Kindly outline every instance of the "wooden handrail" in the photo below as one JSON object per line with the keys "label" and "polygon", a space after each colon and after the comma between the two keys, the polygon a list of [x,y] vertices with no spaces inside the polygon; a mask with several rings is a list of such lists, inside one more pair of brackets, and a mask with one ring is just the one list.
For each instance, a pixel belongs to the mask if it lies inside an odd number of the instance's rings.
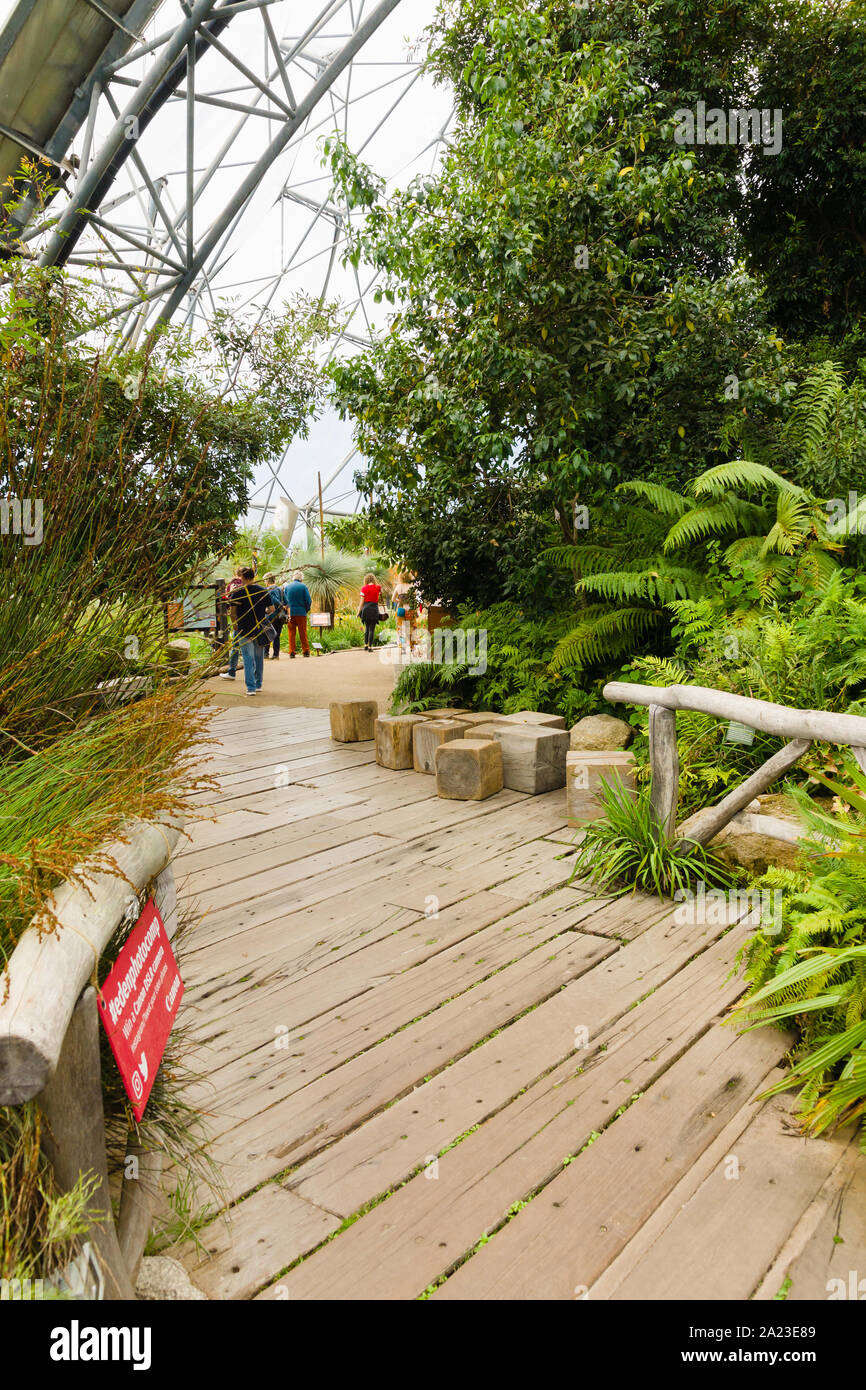
{"label": "wooden handrail", "polygon": [[[780,777],[790,770],[808,749],[813,740],[848,745],[859,766],[866,772],[866,718],[843,713],[798,709],[706,687],[678,685],[655,687],[612,681],[603,687],[604,698],[613,704],[622,703],[648,706],[651,777],[651,803],[662,832],[669,838],[675,834],[704,845],[710,842],[729,822]],[[681,710],[700,712],[790,741],[715,806],[706,807],[688,819],[687,827],[675,830],[679,769],[674,715]]]}
{"label": "wooden handrail", "polygon": [[[171,859],[182,829],[182,820],[167,819],[161,823],[134,821],[124,828],[124,840],[104,847],[117,868],[110,870],[84,865],[73,881],[62,884],[52,896],[51,907],[58,925],[48,933],[38,918],[26,929],[9,959],[7,995],[0,1007],[0,1104],[16,1105],[35,1098],[43,1117],[43,1144],[60,1191],[70,1191],[85,1173],[98,1178],[89,1207],[91,1223],[87,1236],[99,1259],[108,1298],[134,1299],[135,1280],[149,1228],[152,1191],[139,1181],[125,1180],[118,1219],[115,1225],[109,1188],[100,1058],[100,1026],[94,984],[99,958],[125,915],[150,884],[170,939],[177,924],[177,896]],[[160,1171],[162,1154],[136,1154],[145,1176]]]}
{"label": "wooden handrail", "polygon": [[181,832],[181,821],[139,822],[131,823],[124,841],[106,846],[122,875],[102,869],[84,872],[76,882],[66,882],[54,893],[51,905],[60,928],[48,933],[35,920],[23,933],[9,959],[5,1000],[0,1005],[0,1105],[17,1105],[39,1095],[56,1066],[71,1017],[81,992],[93,976],[100,956],[123,917],[131,895],[139,893],[169,862]]}
{"label": "wooden handrail", "polygon": [[764,733],[788,739],[818,741],[862,747],[866,746],[866,717],[826,711],[803,710],[701,686],[675,685],[656,687],[612,681],[604,686],[603,695],[610,703],[657,705],[672,710],[690,710],[741,723]]}

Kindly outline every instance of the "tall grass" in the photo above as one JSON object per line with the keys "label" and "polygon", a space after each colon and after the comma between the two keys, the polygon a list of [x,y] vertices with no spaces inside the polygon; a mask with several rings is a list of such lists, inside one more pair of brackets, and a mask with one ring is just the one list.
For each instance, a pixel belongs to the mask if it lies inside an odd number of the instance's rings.
{"label": "tall grass", "polygon": [[[134,818],[150,819],[187,810],[200,781],[196,749],[206,721],[205,699],[192,676],[178,679],[165,660],[164,601],[182,596],[201,558],[223,548],[236,518],[225,513],[230,497],[214,457],[215,433],[224,452],[232,418],[194,382],[170,377],[155,358],[139,357],[135,368],[76,338],[64,282],[49,279],[19,297],[8,286],[0,298],[0,498],[8,506],[0,544],[0,789],[0,998],[9,957],[22,933],[34,918],[43,931],[59,930],[51,911],[51,892],[85,864],[115,868],[105,846]],[[87,1228],[88,1180],[72,1194],[57,1193],[42,1152],[39,1110],[30,1105],[0,1111],[0,1273],[10,1277],[45,1274],[68,1257],[79,1231]],[[202,1165],[202,1144],[195,1117],[181,1096],[183,1032],[176,1033],[138,1134],[186,1169]],[[113,1061],[105,1057],[103,1076],[111,1153],[122,1157],[133,1122]],[[12,500],[41,510],[42,537],[25,536],[10,526]],[[238,420],[237,457],[249,450],[250,419]],[[103,977],[119,948],[119,938],[105,951],[99,968]]]}

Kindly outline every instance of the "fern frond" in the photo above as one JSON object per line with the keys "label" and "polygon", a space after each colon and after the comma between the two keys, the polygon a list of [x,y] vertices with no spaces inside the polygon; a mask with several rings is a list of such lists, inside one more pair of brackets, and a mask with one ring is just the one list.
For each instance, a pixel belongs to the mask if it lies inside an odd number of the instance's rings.
{"label": "fern frond", "polygon": [[662,547],[666,553],[679,547],[733,530],[741,529],[744,519],[744,508],[740,500],[732,497],[726,497],[719,501],[692,509],[677,520],[669,531]]}
{"label": "fern frond", "polygon": [[555,672],[567,667],[581,667],[620,656],[630,651],[633,642],[662,620],[662,614],[649,608],[622,608],[612,610],[606,609],[600,615],[584,621],[561,639],[551,656],[550,671]]}
{"label": "fern frond", "polygon": [[803,490],[766,465],[747,460],[736,460],[715,466],[701,474],[691,483],[690,490],[696,498],[704,496],[720,498],[733,489],[764,489],[769,487],[801,494]]}
{"label": "fern frond", "polygon": [[631,492],[647,500],[656,510],[665,515],[681,517],[690,505],[687,498],[660,484],[638,479],[624,482],[618,485],[617,490]]}

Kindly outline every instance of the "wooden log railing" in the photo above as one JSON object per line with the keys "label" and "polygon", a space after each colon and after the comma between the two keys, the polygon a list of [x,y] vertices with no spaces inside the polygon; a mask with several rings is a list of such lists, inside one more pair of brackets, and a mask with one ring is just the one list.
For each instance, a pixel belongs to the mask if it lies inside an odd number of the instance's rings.
{"label": "wooden log railing", "polygon": [[0,1010],[0,1105],[13,1106],[35,1099],[43,1116],[43,1144],[60,1191],[71,1191],[82,1175],[93,1174],[99,1179],[90,1203],[95,1219],[86,1236],[100,1261],[106,1297],[133,1300],[135,1280],[150,1225],[150,1197],[141,1179],[158,1171],[162,1156],[138,1154],[139,1179],[125,1179],[116,1223],[113,1215],[108,1174],[100,1060],[100,1025],[94,984],[99,958],[121,922],[134,910],[144,890],[150,886],[170,939],[177,928],[177,898],[171,859],[182,829],[178,820],[161,823],[135,822],[128,827],[123,841],[105,847],[118,869],[88,868],[55,891],[51,904],[58,926],[49,933],[35,920],[24,932],[10,958]]}
{"label": "wooden log railing", "polygon": [[[603,688],[604,698],[613,704],[635,704],[649,707],[649,741],[651,780],[650,801],[660,826],[668,837],[686,834],[689,839],[705,845],[758,796],[793,767],[814,740],[848,746],[860,768],[866,771],[866,718],[848,714],[799,709],[705,687],[676,685],[655,687],[612,681]],[[703,713],[759,731],[789,740],[755,772],[714,806],[707,807],[688,819],[687,828],[675,828],[679,769],[676,736],[676,713],[679,709]]]}

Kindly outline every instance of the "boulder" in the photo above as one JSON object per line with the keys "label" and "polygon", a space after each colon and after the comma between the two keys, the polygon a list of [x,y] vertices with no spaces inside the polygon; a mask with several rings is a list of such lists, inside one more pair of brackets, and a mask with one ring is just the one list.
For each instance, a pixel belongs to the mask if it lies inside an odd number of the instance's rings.
{"label": "boulder", "polygon": [[569,751],[566,757],[566,786],[567,818],[569,826],[578,826],[603,814],[603,805],[599,793],[602,782],[615,782],[618,778],[632,794],[636,794],[636,777],[633,753],[621,750],[612,750],[608,752],[592,750]]}
{"label": "boulder", "polygon": [[495,738],[502,750],[504,787],[533,795],[542,793],[564,786],[566,778],[566,757],[568,750],[568,733],[563,729],[502,721],[486,725],[475,725],[472,736],[479,738]]}
{"label": "boulder", "polygon": [[413,765],[416,772],[435,775],[435,754],[438,747],[444,743],[463,738],[467,727],[464,723],[455,719],[443,719],[441,720],[427,720],[415,725],[412,732],[413,746]]}
{"label": "boulder", "polygon": [[496,740],[471,737],[441,743],[435,754],[436,791],[440,797],[465,801],[486,799],[500,791],[503,786],[502,751]]}
{"label": "boulder", "polygon": [[539,711],[521,711],[502,716],[503,721],[510,723],[556,729],[565,730],[565,719],[560,716]]}
{"label": "boulder", "polygon": [[336,741],[346,743],[372,740],[375,735],[375,725],[378,714],[378,705],[376,701],[350,701],[346,702],[331,702],[329,706],[331,738]]}
{"label": "boulder", "polygon": [[166,657],[168,663],[177,674],[186,674],[189,670],[191,659],[191,643],[188,639],[179,638],[168,641],[166,648]]}
{"label": "boulder", "polygon": [[376,760],[379,765],[392,770],[404,770],[411,769],[413,765],[413,730],[416,725],[424,723],[423,717],[414,715],[378,716],[375,723]]}
{"label": "boulder", "polygon": [[711,841],[708,848],[726,864],[743,868],[756,877],[765,873],[770,865],[794,868],[798,862],[799,845],[772,836],[741,829],[731,823]]}
{"label": "boulder", "polygon": [[571,728],[570,745],[571,750],[607,751],[626,749],[633,736],[633,729],[627,722],[606,714],[601,714],[584,717]]}

